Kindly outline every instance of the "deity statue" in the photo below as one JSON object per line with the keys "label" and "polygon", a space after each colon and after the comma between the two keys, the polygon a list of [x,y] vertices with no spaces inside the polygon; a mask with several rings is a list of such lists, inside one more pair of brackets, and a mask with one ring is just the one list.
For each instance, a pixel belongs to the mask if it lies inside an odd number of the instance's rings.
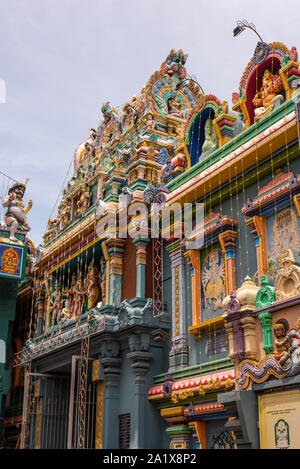
{"label": "deity statue", "polygon": [[86,281],[87,294],[88,302],[87,306],[89,310],[93,309],[97,304],[99,297],[100,293],[99,280],[99,273],[97,268],[91,264],[90,264],[88,268],[87,276]]}
{"label": "deity statue", "polygon": [[183,103],[179,102],[177,95],[172,97],[169,97],[167,101],[167,105],[168,113],[177,117],[181,117],[181,115],[183,108]]}
{"label": "deity statue", "polygon": [[23,202],[23,198],[28,180],[26,180],[25,184],[21,183],[16,183],[9,189],[8,194],[2,201],[3,207],[7,207],[7,212],[5,213],[4,220],[5,224],[9,227],[10,233],[10,240],[14,242],[19,242],[15,236],[17,230],[27,232],[31,229],[27,222],[27,214],[32,206],[32,200],[30,199],[26,208],[24,207]]}
{"label": "deity statue", "polygon": [[90,189],[89,185],[86,183],[82,185],[82,189],[80,197],[77,203],[77,211],[78,215],[82,215],[87,211],[89,207]]}
{"label": "deity statue", "polygon": [[84,285],[83,277],[81,271],[78,276],[77,282],[74,291],[73,313],[75,317],[79,317],[82,314],[86,296],[86,289]]}
{"label": "deity statue", "polygon": [[259,91],[255,95],[252,102],[255,108],[255,120],[258,120],[273,109],[275,105],[277,106],[281,104],[284,100],[284,96],[279,93],[282,89],[282,81],[278,75],[273,75],[270,70],[266,69],[263,76],[262,85]]}
{"label": "deity statue", "polygon": [[289,357],[289,353],[288,352],[290,347],[290,343],[287,334],[289,327],[289,323],[284,319],[282,319],[277,321],[277,323],[273,326],[274,336],[275,334],[274,347],[275,347],[274,354],[275,359],[279,362],[280,365],[284,365]]}
{"label": "deity statue", "polygon": [[155,125],[156,126],[154,118],[152,114],[148,114],[145,120],[145,126],[147,130],[150,129],[155,129]]}
{"label": "deity statue", "polygon": [[60,323],[62,314],[62,295],[59,289],[59,285],[57,279],[55,283],[55,287],[54,291],[51,296],[51,300],[52,318],[51,325],[53,326]]}
{"label": "deity statue", "polygon": [[58,229],[59,222],[58,218],[52,219],[49,218],[48,220],[47,229],[44,235],[43,236],[44,243],[48,243],[53,237],[57,231]]}
{"label": "deity statue", "polygon": [[71,279],[71,284],[69,288],[66,288],[63,292],[64,296],[68,297],[67,298],[65,303],[65,307],[68,309],[64,311],[66,316],[67,312],[70,316],[69,320],[74,318],[74,305],[75,293],[77,284],[77,280],[76,275],[74,272]]}
{"label": "deity statue", "polygon": [[92,143],[94,143],[96,139],[97,135],[97,133],[95,129],[93,128],[91,128],[89,132],[90,139]]}
{"label": "deity statue", "polygon": [[86,141],[84,145],[84,147],[83,160],[82,160],[84,165],[87,165],[95,156],[95,149],[93,145],[90,142]]}
{"label": "deity statue", "polygon": [[60,215],[61,225],[61,229],[67,226],[68,226],[70,220],[71,206],[71,200],[68,198],[66,198],[64,202],[61,205]]}
{"label": "deity statue", "polygon": [[65,301],[64,306],[62,310],[62,321],[68,321],[72,319],[73,315],[72,306],[71,302],[69,298],[68,297]]}
{"label": "deity statue", "polygon": [[174,87],[181,84],[185,79],[187,75],[186,70],[184,66],[186,62],[188,55],[183,53],[182,49],[176,51],[172,49],[166,59],[161,66],[161,68],[165,74],[166,81],[170,84],[172,83]]}
{"label": "deity statue", "polygon": [[202,147],[202,155],[208,152],[210,152],[214,150],[218,147],[218,140],[213,125],[213,120],[209,118],[208,118],[205,124],[205,140]]}
{"label": "deity statue", "polygon": [[75,176],[72,176],[72,177],[68,183],[67,186],[67,192],[70,193],[73,189],[75,185]]}
{"label": "deity statue", "polygon": [[106,263],[104,257],[102,256],[100,260],[100,269],[99,276],[101,292],[102,301],[104,301],[106,296]]}

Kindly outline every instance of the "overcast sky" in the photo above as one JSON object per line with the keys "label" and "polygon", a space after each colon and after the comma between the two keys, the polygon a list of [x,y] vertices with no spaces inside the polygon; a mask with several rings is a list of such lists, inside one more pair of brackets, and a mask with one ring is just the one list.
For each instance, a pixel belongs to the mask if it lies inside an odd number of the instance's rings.
{"label": "overcast sky", "polygon": [[41,242],[44,231],[77,145],[86,138],[90,127],[97,127],[101,116],[101,104],[107,100],[114,106],[119,106],[139,92],[153,72],[159,68],[171,49],[181,49],[189,55],[186,65],[188,74],[195,75],[206,93],[211,93],[231,103],[231,93],[238,90],[239,81],[245,67],[252,56],[257,42],[257,36],[249,30],[234,39],[232,32],[238,19],[252,21],[265,42],[280,41],[289,47],[300,46],[299,36],[300,12],[299,0],[217,0],[211,1],[193,0],[0,0],[0,79],[6,83],[6,104],[0,103],[0,170],[18,181],[30,178],[24,202],[31,196],[34,205],[28,217],[32,229],[29,235],[37,246]]}

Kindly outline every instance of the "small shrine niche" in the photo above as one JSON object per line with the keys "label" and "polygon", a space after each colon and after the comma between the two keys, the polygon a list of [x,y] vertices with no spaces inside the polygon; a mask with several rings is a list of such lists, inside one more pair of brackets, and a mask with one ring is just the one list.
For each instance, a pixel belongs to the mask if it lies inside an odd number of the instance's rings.
{"label": "small shrine niche", "polygon": [[218,106],[221,104],[217,98],[215,98],[214,102],[207,103],[202,110],[195,112],[189,124],[187,133],[188,137],[187,149],[190,156],[191,166],[193,166],[200,161],[203,160],[218,148],[218,140],[213,121],[217,116]]}
{"label": "small shrine niche", "polygon": [[282,67],[285,56],[289,53],[289,49],[282,43],[274,43],[268,44],[260,42],[255,49],[254,56],[248,64],[240,81],[240,91],[238,99],[233,93],[233,109],[239,112],[242,112],[246,128],[258,121],[274,109],[282,104],[286,99],[286,88],[285,80],[281,72]]}

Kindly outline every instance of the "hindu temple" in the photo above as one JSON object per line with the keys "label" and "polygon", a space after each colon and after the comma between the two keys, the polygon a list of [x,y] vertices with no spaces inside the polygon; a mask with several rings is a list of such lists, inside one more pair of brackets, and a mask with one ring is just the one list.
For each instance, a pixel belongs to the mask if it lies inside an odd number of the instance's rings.
{"label": "hindu temple", "polygon": [[[99,120],[75,148],[72,172],[64,187],[56,212],[49,220],[42,244],[37,247],[28,239],[31,203],[23,205],[26,183],[14,183],[3,202],[6,212],[1,227],[0,250],[0,282],[7,282],[5,302],[12,301],[7,318],[1,313],[3,336],[0,341],[0,367],[5,384],[1,389],[3,419],[2,446],[8,448],[53,449],[135,449],[139,448],[204,449],[300,449],[298,419],[300,408],[300,158],[300,66],[296,47],[277,42],[258,42],[252,57],[246,58],[242,77],[231,77],[234,85],[231,102],[206,91],[187,73],[188,53],[171,49],[140,91],[119,108],[108,101],[99,106]],[[6,357],[1,351],[2,342],[7,344]]]}

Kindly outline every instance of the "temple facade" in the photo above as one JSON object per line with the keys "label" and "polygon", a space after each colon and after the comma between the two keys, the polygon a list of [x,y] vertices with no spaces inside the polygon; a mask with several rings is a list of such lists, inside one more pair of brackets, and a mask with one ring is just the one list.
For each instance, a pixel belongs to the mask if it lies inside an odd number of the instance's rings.
{"label": "temple facade", "polygon": [[10,348],[14,356],[6,402],[7,419],[20,419],[20,407],[9,416],[17,382],[22,396],[18,444],[19,448],[104,448],[242,449],[300,448],[296,417],[300,410],[299,390],[300,376],[300,316],[298,308],[300,301],[300,165],[299,161],[300,73],[297,50],[278,42],[267,44],[260,41],[245,69],[230,103],[204,91],[186,72],[187,53],[172,50],[141,91],[121,108],[115,109],[107,102],[103,104],[101,122],[75,150],[73,172],[64,189],[55,217],[49,220],[43,243],[34,253],[34,262],[30,275],[19,288],[19,312],[26,294],[31,296],[25,301],[30,328]]}

